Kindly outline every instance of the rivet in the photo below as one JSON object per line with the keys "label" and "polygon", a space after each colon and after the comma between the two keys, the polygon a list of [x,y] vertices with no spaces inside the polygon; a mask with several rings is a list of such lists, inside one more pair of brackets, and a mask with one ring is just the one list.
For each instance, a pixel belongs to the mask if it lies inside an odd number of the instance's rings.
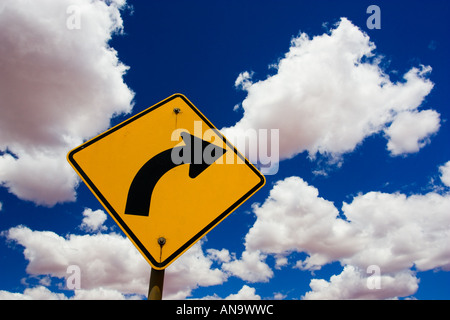
{"label": "rivet", "polygon": [[160,237],[159,239],[158,237],[158,243],[161,247],[166,243],[166,239],[164,237]]}

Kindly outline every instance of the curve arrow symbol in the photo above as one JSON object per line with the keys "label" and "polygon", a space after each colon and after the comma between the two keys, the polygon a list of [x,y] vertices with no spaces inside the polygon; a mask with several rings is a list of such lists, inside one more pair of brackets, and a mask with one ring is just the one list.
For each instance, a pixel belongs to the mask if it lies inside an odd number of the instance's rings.
{"label": "curve arrow symbol", "polygon": [[126,203],[125,214],[143,216],[149,216],[150,204],[153,191],[157,183],[165,173],[180,165],[189,164],[189,177],[193,179],[199,175],[226,152],[226,150],[194,136],[186,132],[182,132],[181,136],[186,146],[179,146],[163,151],[147,161],[137,173],[134,178],[130,186]]}

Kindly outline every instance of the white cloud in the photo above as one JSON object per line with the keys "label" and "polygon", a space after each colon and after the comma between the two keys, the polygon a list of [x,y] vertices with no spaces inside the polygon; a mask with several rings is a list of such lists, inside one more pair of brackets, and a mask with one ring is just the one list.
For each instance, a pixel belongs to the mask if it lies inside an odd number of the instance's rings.
{"label": "white cloud", "polygon": [[[113,34],[121,31],[123,26],[119,11],[125,4],[124,0],[103,1],[97,0],[37,0],[33,1],[17,0],[5,0],[0,7],[0,40],[2,44],[0,51],[0,152],[0,184],[22,199],[33,201],[38,204],[51,206],[58,202],[73,201],[76,195],[74,191],[78,179],[65,160],[67,152],[82,141],[108,128],[111,117],[118,114],[130,112],[134,94],[123,81],[123,76],[128,68],[119,61],[115,50],[107,45]],[[79,13],[80,29],[67,28],[67,21],[75,11],[66,11],[71,6]]]}
{"label": "white cloud", "polygon": [[253,73],[250,73],[246,71],[239,74],[239,75],[235,82],[235,86],[242,89],[246,90],[250,88],[252,84],[251,79],[253,75]]}
{"label": "white cloud", "polygon": [[220,251],[216,249],[208,249],[207,252],[209,258],[214,261],[223,262],[228,262],[231,260],[231,256],[229,252],[229,250],[225,249],[220,250]]}
{"label": "white cloud", "polygon": [[81,289],[87,289],[100,288],[118,290],[123,293],[131,293],[146,294],[148,289],[149,274],[150,270],[147,263],[138,251],[134,247],[129,240],[117,234],[69,235],[65,238],[49,231],[34,231],[26,227],[20,226],[7,230],[7,238],[15,241],[24,247],[24,257],[28,260],[27,273],[31,275],[49,275],[59,278],[66,278],[71,275],[67,272],[67,267],[71,265],[78,265],[81,271]]}
{"label": "white cloud", "polygon": [[62,293],[54,293],[44,286],[37,286],[37,287],[25,289],[23,293],[13,293],[6,291],[0,291],[0,300],[128,300],[134,300],[141,299],[141,297],[136,295],[127,296],[115,290],[100,288],[86,290],[80,289],[75,291],[73,297],[68,297]]}
{"label": "white cloud", "polygon": [[43,286],[37,286],[39,287],[25,289],[24,293],[13,293],[1,290],[0,291],[0,300],[67,300],[67,298],[64,294],[54,293],[50,291],[50,290]]}
{"label": "white cloud", "polygon": [[142,297],[136,295],[132,295],[128,297],[122,293],[116,290],[108,289],[101,288],[97,288],[88,290],[78,289],[80,290],[75,290],[74,295],[71,299],[74,300],[138,300],[142,298]]}
{"label": "white cloud", "polygon": [[246,286],[248,285],[243,285],[243,287],[235,294],[231,294],[224,298],[219,297],[217,294],[215,294],[211,296],[206,296],[200,299],[201,300],[261,300],[261,296],[260,296],[256,294],[256,289],[252,287]]}
{"label": "white cloud", "polygon": [[222,264],[222,269],[230,274],[238,277],[245,281],[252,282],[268,282],[269,280],[273,276],[273,272],[270,268],[264,261],[267,257],[256,250],[257,251],[243,251],[241,259],[235,259],[230,261]]}
{"label": "white cloud", "polygon": [[[276,268],[292,267],[313,271],[334,260],[348,267],[342,275],[331,279],[331,283],[320,281],[313,281],[311,286],[314,292],[321,292],[326,289],[327,295],[337,291],[340,284],[362,286],[361,281],[367,278],[359,270],[366,270],[368,266],[375,265],[379,267],[385,283],[393,283],[381,287],[381,291],[376,293],[356,288],[346,288],[354,291],[344,294],[348,298],[356,298],[359,291],[362,297],[395,297],[395,281],[406,281],[399,283],[399,296],[407,296],[413,294],[418,282],[411,272],[411,268],[421,271],[437,269],[450,270],[450,249],[447,245],[450,241],[450,194],[439,194],[434,192],[407,196],[400,193],[391,194],[378,192],[371,192],[354,197],[352,203],[343,203],[342,210],[347,220],[338,217],[338,210],[333,203],[319,197],[318,190],[298,177],[290,177],[276,183],[264,203],[253,207],[257,219],[245,238],[245,249],[240,260],[233,260],[228,264],[224,263],[222,269],[247,281],[266,281],[274,274],[265,262],[267,255],[272,255],[277,259]],[[308,256],[303,260],[293,262],[285,259],[293,252],[305,252]],[[352,276],[353,282],[346,282],[341,279]],[[327,288],[321,288],[326,284]]]}
{"label": "white cloud", "polygon": [[[222,128],[223,133],[241,150],[245,150],[245,146],[240,146],[238,137],[246,134],[249,129],[279,129],[280,141],[280,155],[281,159],[290,158],[306,150],[312,158],[318,153],[334,157],[350,152],[368,136],[380,132],[396,120],[398,114],[414,113],[417,123],[412,132],[420,148],[430,133],[435,133],[438,127],[436,112],[420,113],[418,117],[416,111],[433,88],[433,84],[425,77],[431,71],[430,67],[413,68],[404,75],[402,82],[393,83],[380,65],[381,58],[374,53],[375,44],[371,42],[368,36],[343,17],[336,27],[330,33],[317,36],[311,39],[304,33],[293,39],[289,51],[276,65],[277,73],[264,80],[253,82],[251,72],[242,72],[236,80],[236,86],[247,91],[247,96],[242,103],[244,113],[242,119],[231,128]],[[395,141],[396,145],[402,145],[400,141]]]}
{"label": "white cloud", "polygon": [[[341,275],[332,277],[329,282],[315,279],[311,283],[312,291],[304,297],[369,298],[388,298],[411,295],[417,290],[418,280],[410,270],[414,266],[418,271],[439,268],[450,271],[450,253],[447,244],[450,240],[450,194],[431,193],[423,195],[390,194],[375,192],[358,195],[350,204],[344,203],[341,211],[347,219],[341,218],[335,204],[319,196],[318,190],[298,177],[290,177],[276,183],[264,203],[253,207],[257,220],[245,237],[245,250],[239,260],[234,257],[222,265],[222,269],[249,282],[267,281],[274,275],[266,262],[267,254],[275,257],[275,268],[279,269],[292,265],[297,268],[314,271],[333,261],[340,261],[345,267]],[[280,129],[280,158],[287,159],[306,150],[313,159],[318,153],[338,160],[342,154],[350,152],[368,136],[383,132],[388,141],[387,147],[393,156],[418,152],[440,128],[440,114],[433,110],[419,110],[425,98],[432,90],[433,84],[427,77],[432,68],[427,66],[415,67],[404,74],[402,81],[393,83],[381,65],[382,57],[375,55],[375,45],[368,36],[344,17],[330,33],[310,38],[305,33],[293,39],[288,53],[276,65],[276,74],[260,81],[253,81],[253,73],[242,72],[234,84],[248,93],[242,105],[244,112],[242,119],[231,128],[223,128],[223,133],[243,151],[246,146],[240,146],[238,136],[244,136],[253,129]],[[369,265],[377,265],[381,269],[384,286],[378,291],[367,291],[367,276],[362,273]],[[292,252],[306,252],[307,258],[291,263],[288,258]],[[450,185],[450,180],[446,164],[441,170],[443,184]]]}
{"label": "white cloud", "polygon": [[[77,265],[81,272],[81,290],[75,290],[75,299],[115,299],[130,298],[124,295],[138,295],[147,296],[150,276],[150,266],[128,239],[115,233],[86,235],[78,235],[70,234],[65,237],[60,236],[53,232],[47,231],[35,231],[23,226],[19,226],[10,229],[4,233],[9,241],[14,241],[24,247],[24,255],[28,263],[26,270],[31,276],[47,275],[65,280],[73,274],[67,272],[68,265]],[[189,296],[194,289],[200,286],[210,286],[220,284],[227,280],[228,275],[217,268],[212,268],[213,261],[203,253],[202,242],[198,242],[173,263],[166,273],[164,287],[164,299],[183,299]],[[28,296],[27,292],[23,293]]]}
{"label": "white cloud", "polygon": [[439,114],[431,109],[419,112],[403,112],[398,115],[390,126],[390,127],[385,130],[386,135],[390,138],[387,146],[392,155],[397,155],[417,152],[429,142],[429,135],[436,133],[440,126]]}
{"label": "white cloud", "polygon": [[390,275],[381,275],[377,281],[380,281],[380,289],[372,288],[367,285],[368,277],[364,272],[352,266],[346,266],[341,274],[332,276],[329,281],[321,279],[312,279],[310,283],[311,291],[307,292],[302,298],[308,300],[333,300],[356,299],[372,300],[377,299],[388,299],[400,296],[410,296],[416,292],[418,288],[418,280],[411,272],[407,271]]}
{"label": "white cloud", "polygon": [[100,210],[95,210],[94,212],[91,208],[87,208],[83,211],[83,215],[84,217],[82,221],[80,228],[89,232],[103,231],[107,229],[103,224],[106,220],[107,216],[104,211]]}
{"label": "white cloud", "polygon": [[450,161],[448,161],[448,162],[439,168],[439,169],[441,173],[441,181],[448,187],[450,187]]}
{"label": "white cloud", "polygon": [[261,300],[260,296],[256,294],[256,289],[245,285],[239,290],[239,292],[235,294],[232,294],[226,297],[225,300]]}
{"label": "white cloud", "polygon": [[346,216],[351,222],[352,227],[358,230],[359,237],[363,239],[365,245],[363,250],[356,251],[352,256],[342,258],[342,262],[365,268],[374,264],[380,266],[382,272],[388,273],[400,271],[414,267],[418,270],[423,271],[439,268],[450,271],[450,247],[446,244],[450,243],[450,194],[441,195],[437,193],[420,194],[408,196],[399,193],[391,194],[376,192],[372,192],[355,197],[350,205],[345,203],[342,208]]}
{"label": "white cloud", "polygon": [[[447,245],[450,241],[450,194],[432,192],[407,196],[400,193],[391,194],[378,192],[371,192],[354,197],[352,202],[342,204],[342,211],[347,220],[341,219],[333,203],[320,197],[317,190],[298,177],[290,177],[276,183],[264,203],[252,206],[257,219],[245,238],[245,250],[239,259],[227,250],[208,249],[205,254],[202,249],[202,242],[194,246],[172,264],[166,273],[164,299],[183,299],[190,296],[193,290],[200,286],[211,286],[223,283],[232,275],[249,282],[268,282],[275,274],[266,261],[268,255],[275,256],[277,269],[290,267],[313,271],[332,261],[338,261],[345,266],[343,272],[327,280],[315,279],[311,281],[311,290],[303,298],[370,299],[403,297],[415,294],[419,281],[412,269],[418,272],[435,269],[450,270],[450,249]],[[68,265],[78,265],[81,271],[81,291],[76,291],[74,298],[103,298],[126,299],[147,294],[150,269],[147,263],[127,239],[117,234],[71,235],[63,237],[48,231],[33,231],[26,227],[19,226],[4,232],[7,238],[23,246],[25,258],[28,262],[27,273],[33,276],[42,275],[64,279],[68,277],[67,269]],[[369,274],[365,271],[371,264],[380,268],[381,287],[375,291],[367,286]],[[299,261],[292,260],[291,252],[306,252],[308,257]],[[221,269],[212,267],[214,262],[221,264]],[[253,292],[247,288],[241,294]],[[30,296],[29,292],[24,292],[23,296]],[[1,296],[9,296],[2,291]]]}
{"label": "white cloud", "polygon": [[284,300],[287,296],[287,295],[280,292],[278,292],[274,293],[273,301],[274,300]]}
{"label": "white cloud", "polygon": [[51,151],[51,155],[45,151],[34,151],[31,149],[27,151],[19,152],[19,158],[17,159],[7,153],[0,157],[0,184],[8,188],[10,192],[14,194],[21,199],[34,201],[35,203],[43,205],[52,205],[58,202],[68,200],[74,200],[76,196],[74,189],[78,182],[75,173],[65,160],[65,153],[68,149],[62,148],[58,148],[59,155]]}
{"label": "white cloud", "polygon": [[258,218],[245,237],[246,249],[250,251],[260,250],[264,253],[271,253],[280,257],[294,251],[310,253],[310,257],[297,266],[303,269],[314,270],[325,264],[341,257],[353,254],[355,250],[361,249],[363,244],[355,240],[356,232],[348,222],[338,218],[339,213],[333,203],[320,197],[316,188],[310,186],[299,177],[289,177],[282,181],[277,182],[272,189],[268,198],[261,206],[255,205],[252,209]]}
{"label": "white cloud", "polygon": [[168,268],[165,276],[163,298],[166,299],[183,299],[191,295],[192,290],[200,286],[206,287],[221,284],[227,280],[228,275],[219,269],[212,267],[213,261],[209,257],[205,255],[202,249],[202,240],[192,247],[178,259],[171,264],[170,268]]}

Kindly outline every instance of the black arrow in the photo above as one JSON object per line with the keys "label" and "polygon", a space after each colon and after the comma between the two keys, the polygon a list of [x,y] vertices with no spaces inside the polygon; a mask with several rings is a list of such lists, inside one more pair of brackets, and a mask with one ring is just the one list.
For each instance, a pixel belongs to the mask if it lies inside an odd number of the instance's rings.
{"label": "black arrow", "polygon": [[147,161],[137,173],[130,186],[125,210],[125,214],[144,216],[149,216],[150,204],[153,191],[157,183],[165,173],[180,165],[186,164],[190,164],[189,173],[189,177],[194,179],[225,153],[226,150],[194,136],[182,131],[181,136],[186,146],[179,146],[163,151]]}

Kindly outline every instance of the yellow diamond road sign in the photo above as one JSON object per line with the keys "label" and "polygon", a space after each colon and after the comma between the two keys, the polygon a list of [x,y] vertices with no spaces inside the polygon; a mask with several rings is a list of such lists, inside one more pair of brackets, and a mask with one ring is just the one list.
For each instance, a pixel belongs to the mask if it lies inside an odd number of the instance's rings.
{"label": "yellow diamond road sign", "polygon": [[266,179],[242,154],[238,152],[199,110],[184,95],[176,94],[134,116],[72,150],[68,155],[68,161],[124,232],[152,266],[156,269],[164,269],[264,185]]}

